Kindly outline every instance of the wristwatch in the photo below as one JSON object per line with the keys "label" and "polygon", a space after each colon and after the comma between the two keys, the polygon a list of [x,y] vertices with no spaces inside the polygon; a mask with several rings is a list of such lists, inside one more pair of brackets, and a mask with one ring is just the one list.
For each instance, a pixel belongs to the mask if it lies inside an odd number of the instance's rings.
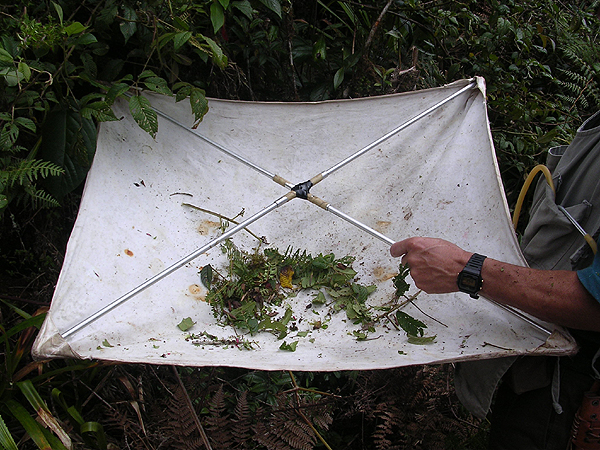
{"label": "wristwatch", "polygon": [[475,299],[479,298],[478,292],[479,292],[482,286],[483,282],[481,275],[482,266],[486,256],[474,253],[471,257],[462,271],[458,274],[457,283],[458,287],[461,292],[468,293],[471,297]]}

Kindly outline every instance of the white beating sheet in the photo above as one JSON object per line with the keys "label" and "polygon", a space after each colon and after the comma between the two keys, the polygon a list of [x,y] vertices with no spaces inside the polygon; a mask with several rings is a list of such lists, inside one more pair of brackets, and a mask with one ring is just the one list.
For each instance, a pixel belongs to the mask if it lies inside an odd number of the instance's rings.
{"label": "white beating sheet", "polygon": [[[284,341],[298,343],[294,352],[279,349],[283,342],[267,332],[244,338],[255,343],[252,351],[237,345],[215,345],[189,338],[190,334],[209,333],[227,342],[236,330],[218,325],[207,302],[198,271],[207,264],[221,268],[226,262],[218,245],[65,338],[62,334],[219,236],[219,218],[183,204],[188,203],[230,218],[245,210],[242,221],[272,204],[289,190],[192,134],[201,134],[252,163],[296,185],[322,173],[468,85],[469,79],[440,88],[373,98],[313,103],[273,103],[209,100],[210,111],[195,131],[188,132],[193,119],[187,103],[155,95],[149,96],[154,107],[189,128],[161,118],[156,139],[141,130],[130,117],[125,102],[116,107],[120,121],[105,123],[100,127],[97,150],[50,310],[32,351],[36,357],[67,357],[194,366],[230,366],[271,370],[359,370],[488,358],[520,354],[566,354],[576,347],[567,332],[539,321],[552,335],[484,299],[472,300],[467,294],[421,295],[403,310],[427,324],[427,335],[437,335],[434,344],[412,345],[402,330],[382,325],[364,341],[358,341],[351,333],[358,329],[342,313],[329,317],[327,306],[306,308],[311,297],[304,293],[290,300],[300,336],[290,332]],[[484,81],[477,78],[474,86],[330,174],[309,191],[341,211],[395,241],[413,235],[443,237],[469,250],[512,263],[525,265],[512,229],[495,157],[487,118]],[[251,224],[248,229],[282,251],[291,246],[314,254],[353,255],[359,283],[378,285],[368,304],[377,305],[390,301],[394,290],[391,279],[397,272],[399,260],[389,256],[389,244],[305,200],[293,199]],[[238,247],[250,251],[258,242],[242,230],[231,238]],[[176,325],[189,316],[196,324],[183,332]],[[328,327],[314,328],[317,321],[327,323]]]}

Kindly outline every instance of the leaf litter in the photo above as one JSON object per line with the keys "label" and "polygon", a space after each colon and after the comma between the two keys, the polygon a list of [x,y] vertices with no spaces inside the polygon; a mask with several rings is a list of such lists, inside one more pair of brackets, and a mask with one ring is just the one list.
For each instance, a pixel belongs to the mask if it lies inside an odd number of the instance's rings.
{"label": "leaf litter", "polygon": [[[369,306],[367,300],[376,289],[376,285],[365,285],[356,281],[357,272],[351,267],[356,258],[349,255],[338,258],[332,253],[314,256],[304,251],[288,247],[284,252],[272,247],[261,250],[260,245],[251,252],[242,251],[229,239],[221,243],[221,251],[227,255],[228,265],[218,269],[210,265],[202,267],[199,274],[201,283],[208,289],[206,299],[219,325],[233,327],[237,336],[221,339],[207,333],[190,334],[186,339],[197,345],[215,345],[232,346],[242,349],[254,349],[258,344],[242,336],[266,332],[274,334],[282,343],[279,348],[286,351],[295,351],[299,340],[283,340],[307,337],[312,330],[326,329],[331,316],[344,313],[347,319],[358,328],[349,333],[358,340],[368,340],[370,333],[376,332],[376,326],[387,323],[406,332],[409,343],[423,345],[434,342],[437,336],[425,336],[426,324],[399,309],[414,301],[418,293],[409,298],[406,294],[410,287],[406,279],[410,272],[407,266],[399,265],[399,273],[392,280],[396,289],[390,302],[382,306]],[[312,296],[305,309],[320,317],[316,320],[308,320],[304,317],[297,317],[287,300],[293,299],[300,291],[309,292]],[[191,318],[184,318],[178,326],[183,331],[188,331],[194,324]],[[299,330],[298,325],[304,319],[308,325],[309,329]]]}

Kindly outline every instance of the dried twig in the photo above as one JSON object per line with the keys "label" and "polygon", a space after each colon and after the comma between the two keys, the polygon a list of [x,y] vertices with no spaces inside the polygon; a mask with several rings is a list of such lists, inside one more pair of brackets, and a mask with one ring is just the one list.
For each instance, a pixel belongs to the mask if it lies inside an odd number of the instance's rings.
{"label": "dried twig", "polygon": [[370,32],[364,46],[364,54],[367,55],[369,48],[377,30],[383,17],[387,12],[393,1],[394,0],[389,0],[385,6],[371,28]]}
{"label": "dried twig", "polygon": [[[221,219],[235,224],[240,224],[234,219],[232,219],[213,211],[208,210],[189,203],[182,203],[183,206],[187,206],[205,213],[212,215]],[[255,234],[246,228],[243,229],[247,232],[260,242],[265,243],[266,239],[264,236],[260,237]],[[241,213],[237,216],[242,215]]]}

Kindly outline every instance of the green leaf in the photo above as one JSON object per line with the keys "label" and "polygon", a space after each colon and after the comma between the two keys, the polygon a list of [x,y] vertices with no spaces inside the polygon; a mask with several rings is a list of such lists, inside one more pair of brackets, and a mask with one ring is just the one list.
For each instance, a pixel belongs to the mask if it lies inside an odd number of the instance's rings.
{"label": "green leaf", "polygon": [[291,307],[287,307],[283,317],[280,322],[285,325],[287,325],[292,318],[293,316],[293,309],[292,311]]}
{"label": "green leaf", "polygon": [[0,344],[4,343],[7,339],[21,332],[26,329],[31,327],[40,328],[45,318],[45,314],[41,314],[39,315],[33,316],[22,321],[12,327],[8,330],[4,332],[0,337]]}
{"label": "green leaf", "polygon": [[224,54],[222,50],[215,41],[207,37],[204,37],[205,42],[209,45],[212,55],[213,62],[221,68],[225,68],[227,64],[227,58]]}
{"label": "green leaf", "polygon": [[4,77],[8,86],[12,87],[17,86],[19,82],[25,78],[24,74],[17,70],[12,68],[7,68],[0,70],[0,77]]}
{"label": "green leaf", "polygon": [[0,416],[0,445],[3,449],[8,450],[18,450],[18,448],[15,441],[7,427],[1,415]]}
{"label": "green leaf", "polygon": [[129,104],[130,111],[134,119],[142,129],[150,134],[154,138],[158,130],[158,120],[156,112],[152,108],[148,99],[139,95],[130,97]]}
{"label": "green leaf", "polygon": [[399,274],[393,278],[393,283],[396,289],[395,294],[396,297],[401,297],[410,289],[410,285],[405,281],[406,277],[409,275],[410,271],[409,267],[401,264],[399,266]]}
{"label": "green leaf", "polygon": [[414,344],[417,345],[425,345],[429,344],[434,343],[437,336],[438,335],[428,336],[416,336],[409,334],[408,335],[408,343]]}
{"label": "green leaf", "polygon": [[82,116],[88,119],[93,118],[100,122],[116,121],[120,120],[114,113],[110,106],[105,102],[95,102],[90,104],[89,104],[84,108],[81,111]]}
{"label": "green leaf", "polygon": [[187,43],[192,36],[192,33],[188,31],[184,31],[186,32],[181,32],[176,34],[173,39],[174,49],[176,51],[180,49],[185,43]]}
{"label": "green leaf", "polygon": [[188,83],[184,82],[178,82],[173,85],[173,90],[176,94],[176,102],[179,102],[189,97],[189,95],[192,89],[192,85]]}
{"label": "green leaf", "polygon": [[314,304],[321,305],[326,303],[326,299],[324,293],[321,291],[319,291],[317,295],[313,298],[312,303]]}
{"label": "green leaf", "polygon": [[[19,388],[30,404],[34,408],[38,415],[39,420],[47,426],[60,440],[63,445],[69,447],[71,446],[71,440],[67,432],[62,427],[56,418],[51,413],[48,407],[33,384],[31,380],[28,380],[16,383]],[[54,444],[52,448],[56,448]]]}
{"label": "green leaf", "polygon": [[366,332],[362,331],[353,331],[352,333],[355,338],[359,341],[363,341],[367,339],[368,335]]}
{"label": "green leaf", "polygon": [[282,15],[281,5],[279,0],[260,0],[262,4],[266,6],[269,10],[273,11],[276,15],[277,14],[281,19]]}
{"label": "green leaf", "polygon": [[18,138],[20,132],[18,127],[16,123],[9,123],[11,122],[5,124],[3,128],[0,131],[0,149],[10,149],[15,143]]}
{"label": "green leaf", "polygon": [[24,117],[18,117],[15,119],[15,123],[19,125],[20,127],[25,128],[35,133],[37,130],[35,123],[31,119]]}
{"label": "green leaf", "polygon": [[172,32],[170,33],[165,33],[158,36],[156,43],[157,47],[159,50],[163,48],[164,48],[164,46],[170,42],[175,38],[176,34],[176,33]]}
{"label": "green leaf", "polygon": [[74,43],[74,44],[79,45],[87,45],[92,44],[98,42],[97,38],[92,34],[90,33],[85,33],[77,38]]}
{"label": "green leaf", "polygon": [[222,5],[217,1],[213,1],[210,7],[210,17],[213,28],[215,35],[218,31],[224,24],[225,19],[224,15],[224,11]]}
{"label": "green leaf", "polygon": [[547,144],[553,140],[555,139],[559,132],[558,128],[554,128],[539,138],[537,141],[538,144]]}
{"label": "green leaf", "polygon": [[81,434],[87,442],[91,441],[93,446],[98,448],[102,450],[107,448],[108,443],[107,442],[105,433],[103,427],[100,423],[96,422],[86,422],[81,425],[80,430]]}
{"label": "green leaf", "polygon": [[210,264],[203,266],[200,272],[200,278],[203,285],[208,289],[210,289],[213,277],[213,271],[212,267]]}
{"label": "green leaf", "polygon": [[52,2],[52,4],[56,11],[61,25],[63,24],[63,11],[61,6],[54,2]]}
{"label": "green leaf", "polygon": [[282,321],[273,321],[269,316],[263,320],[258,324],[257,329],[264,330],[271,330],[279,332],[278,339],[283,339],[287,334],[287,328]]}
{"label": "green leaf", "polygon": [[116,98],[121,96],[123,94],[129,89],[129,85],[125,83],[117,83],[113,85],[112,85],[108,91],[106,95],[106,102],[112,105]]}
{"label": "green leaf", "polygon": [[396,317],[398,324],[408,335],[419,336],[423,336],[423,332],[427,325],[417,319],[414,318],[402,311],[396,311]]}
{"label": "green leaf", "polygon": [[31,380],[24,380],[26,381],[16,383],[19,388],[34,409],[39,412],[39,410],[43,409],[49,411],[47,406],[35,388]]}
{"label": "green leaf", "polygon": [[326,60],[327,54],[327,49],[325,39],[321,36],[313,46],[313,58],[315,61],[320,60]]}
{"label": "green leaf", "polygon": [[29,66],[25,63],[21,61],[21,62],[18,63],[17,69],[20,74],[22,74],[22,76],[25,81],[29,81],[31,77],[31,70]]}
{"label": "green leaf", "polygon": [[73,22],[73,23],[66,27],[64,29],[68,36],[71,36],[82,33],[89,27],[87,27],[83,25],[79,22]]}
{"label": "green leaf", "polygon": [[297,347],[298,341],[293,342],[289,344],[285,341],[280,345],[279,349],[282,350],[286,351],[295,352]]}
{"label": "green leaf", "polygon": [[9,52],[8,52],[4,49],[0,47],[0,62],[12,63],[14,61],[13,58]]}
{"label": "green leaf", "polygon": [[104,339],[102,343],[103,346],[109,348],[115,347],[112,344],[111,345],[107,339]]}
{"label": "green leaf", "polygon": [[33,440],[40,450],[53,450],[52,447],[45,436],[39,424],[21,404],[9,398],[5,403],[11,413],[21,424],[31,439]]}
{"label": "green leaf", "polygon": [[59,109],[50,113],[45,121],[42,133],[42,142],[39,157],[52,162],[64,170],[64,174],[60,176],[52,176],[44,180],[44,186],[60,203],[66,194],[70,193],[82,183],[88,172],[94,157],[96,146],[96,127],[92,119],[84,117],[79,111]]}
{"label": "green leaf", "polygon": [[190,317],[188,317],[183,319],[182,320],[177,326],[182,331],[186,331],[192,327],[195,323]]}
{"label": "green leaf", "polygon": [[200,122],[207,113],[209,109],[208,101],[205,95],[205,91],[199,88],[192,87],[190,93],[190,104],[195,120],[195,127]]}
{"label": "green leaf", "polygon": [[334,76],[333,85],[334,83],[334,89],[336,89],[340,86],[344,79],[344,68],[340,67],[336,72]]}
{"label": "green leaf", "polygon": [[247,0],[243,0],[241,1],[235,1],[231,3],[231,7],[237,9],[241,12],[249,19],[253,19],[253,9],[251,3]]}
{"label": "green leaf", "polygon": [[128,6],[123,6],[123,22],[119,23],[120,29],[122,34],[125,39],[125,43],[134,35],[137,30],[137,26],[136,22],[138,18],[136,13],[134,9]]}
{"label": "green leaf", "polygon": [[151,77],[155,77],[157,76],[154,71],[148,69],[146,70],[145,70],[138,76],[139,80],[143,80],[143,79]]}
{"label": "green leaf", "polygon": [[167,81],[160,77],[149,77],[144,80],[145,86],[150,90],[154,92],[168,96],[172,96],[173,95],[172,91],[168,87]]}
{"label": "green leaf", "polygon": [[189,31],[190,27],[189,26],[181,17],[177,17],[177,16],[173,18],[173,23],[174,25],[178,30]]}

